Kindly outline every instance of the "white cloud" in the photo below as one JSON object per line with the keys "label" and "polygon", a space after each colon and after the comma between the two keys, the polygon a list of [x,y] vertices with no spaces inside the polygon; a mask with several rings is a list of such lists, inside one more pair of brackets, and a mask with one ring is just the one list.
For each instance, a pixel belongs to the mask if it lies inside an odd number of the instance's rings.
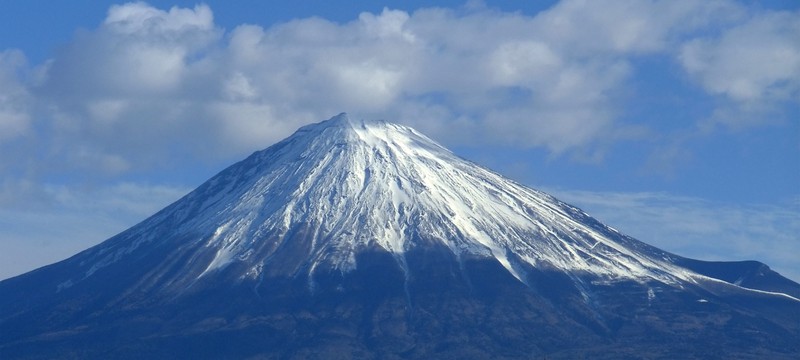
{"label": "white cloud", "polygon": [[618,56],[622,54],[644,54],[665,51],[683,36],[713,24],[725,23],[739,16],[741,11],[733,2],[722,0],[696,1],[692,0],[625,0],[605,1],[569,0],[560,2],[537,17],[536,30],[547,38],[551,43],[560,45],[566,51],[576,55],[593,57],[605,55]]}
{"label": "white cloud", "polygon": [[800,231],[800,207],[789,202],[783,205],[764,205],[758,204],[736,205],[713,202],[697,198],[657,193],[628,193],[551,190],[558,198],[580,207],[603,222],[642,241],[682,256],[707,260],[756,260],[764,262],[775,270],[796,281],[800,279],[800,269],[797,265],[797,256],[800,252],[800,242],[796,236]]}
{"label": "white cloud", "polygon": [[563,59],[548,44],[541,41],[511,41],[500,44],[491,56],[490,68],[494,71],[492,77],[498,86],[514,86],[520,83],[534,82],[536,79],[548,76],[563,67]]}
{"label": "white cloud", "polygon": [[79,103],[89,100],[123,97],[133,100],[147,99],[175,93],[186,81],[196,63],[208,56],[207,52],[219,39],[221,31],[214,27],[211,11],[207,6],[198,6],[194,10],[174,8],[167,12],[153,8],[143,3],[133,3],[111,8],[105,22],[96,30],[79,32],[73,40],[57,54],[47,72],[47,79],[40,90],[58,101],[71,100]]}
{"label": "white cloud", "polygon": [[[152,167],[168,149],[180,148],[199,158],[234,158],[266,146],[300,126],[346,110],[356,117],[381,118],[412,123],[447,143],[485,143],[527,147],[544,147],[555,153],[590,153],[640,125],[620,122],[638,56],[673,56],[681,43],[706,30],[729,26],[743,18],[741,7],[727,1],[615,1],[606,3],[566,0],[535,16],[502,12],[478,6],[455,9],[427,8],[410,13],[388,9],[376,14],[364,13],[349,23],[336,23],[319,18],[299,19],[267,27],[245,24],[226,32],[216,26],[209,6],[161,10],[140,2],[114,6],[97,29],[79,32],[51,61],[37,68],[43,77],[35,86],[17,87],[19,93],[33,95],[40,132],[52,132],[53,161],[76,161],[90,154],[100,160],[83,162],[105,173]],[[783,64],[769,76],[743,74],[747,88],[760,94],[793,88],[791,64]],[[718,41],[720,50],[739,32],[758,30],[752,37],[789,36],[789,25],[771,24],[772,18],[756,16]],[[715,80],[713,61],[700,51],[713,51],[689,43],[682,58],[693,76]],[[7,134],[25,131],[32,112],[17,111],[12,114],[0,111]],[[736,88],[705,79],[711,92]],[[9,100],[17,110],[24,101],[16,98]]]}
{"label": "white cloud", "polygon": [[29,132],[31,119],[29,114],[31,103],[30,95],[24,84],[20,81],[18,72],[23,70],[26,62],[23,54],[17,50],[0,51],[0,144],[5,140],[16,138]]}
{"label": "white cloud", "polygon": [[[431,135],[450,141],[484,141],[510,143],[520,146],[545,146],[557,152],[588,146],[622,127],[616,123],[613,99],[631,73],[625,54],[657,49],[663,34],[648,34],[646,40],[621,38],[633,26],[652,17],[628,16],[629,6],[608,7],[589,29],[585,21],[596,17],[590,5],[576,6],[567,2],[538,17],[496,12],[488,9],[468,10],[424,9],[412,14],[388,9],[378,14],[363,13],[351,23],[337,24],[319,18],[301,19],[265,28],[249,24],[235,28],[224,38],[208,6],[162,11],[139,2],[112,7],[99,29],[79,34],[48,66],[44,83],[36,89],[69,125],[57,129],[64,142],[85,144],[66,160],[82,158],[88,153],[114,160],[118,169],[145,167],[163,149],[178,146],[190,148],[201,156],[244,153],[269,145],[301,125],[345,110],[357,116],[384,118],[401,121],[412,112],[407,109],[442,108],[430,129],[444,130]],[[572,49],[590,46],[593,51],[576,55]],[[449,129],[466,123],[471,130],[455,132]],[[633,19],[634,25],[622,25],[613,19]],[[614,54],[613,58],[593,60],[596,54]],[[440,97],[443,103],[431,104],[430,97]],[[98,167],[109,168],[108,161],[98,161]],[[453,138],[454,133],[468,136],[466,140]]]}
{"label": "white cloud", "polygon": [[762,15],[751,19],[747,22],[728,31],[719,37],[695,39],[684,46],[681,52],[682,63],[690,73],[697,75],[705,87],[711,92],[725,95],[740,101],[754,101],[773,96],[784,97],[792,95],[797,96],[796,92],[800,90],[800,44],[797,40],[800,36],[800,13],[781,12]]}
{"label": "white cloud", "polygon": [[205,5],[199,5],[192,9],[173,7],[167,12],[159,10],[142,2],[111,6],[104,23],[108,28],[121,33],[163,36],[165,34],[180,37],[190,29],[194,29],[204,31],[213,30],[213,15],[209,7]]}
{"label": "white cloud", "polygon": [[385,39],[400,38],[404,41],[413,43],[416,39],[416,35],[404,28],[410,18],[409,14],[403,11],[385,9],[380,15],[376,15],[369,13],[361,13],[359,16],[359,21],[365,33],[380,39]]}
{"label": "white cloud", "polygon": [[715,36],[694,39],[683,45],[680,51],[680,61],[684,68],[710,93],[722,96],[734,103],[734,109],[721,108],[718,113],[715,120],[734,125],[752,125],[769,121],[769,116],[743,116],[736,112],[754,113],[762,115],[765,110],[769,110],[778,102],[787,101],[800,102],[800,33],[800,12],[766,12],[751,16],[748,20]]}

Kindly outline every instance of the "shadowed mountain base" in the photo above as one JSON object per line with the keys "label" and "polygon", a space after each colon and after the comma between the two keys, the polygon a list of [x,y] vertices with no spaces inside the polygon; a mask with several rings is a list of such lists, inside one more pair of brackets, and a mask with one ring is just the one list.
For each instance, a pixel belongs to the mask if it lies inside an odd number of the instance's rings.
{"label": "shadowed mountain base", "polygon": [[[4,332],[0,354],[5,358],[49,358],[62,357],[97,358],[393,358],[724,358],[734,353],[738,358],[790,358],[800,352],[797,336],[800,316],[765,319],[699,288],[682,290],[658,283],[642,284],[628,282],[600,285],[583,278],[580,290],[562,273],[527,269],[529,287],[516,279],[495,260],[475,258],[458,260],[444,249],[407,253],[408,266],[414,270],[407,279],[391,253],[380,251],[361,253],[356,270],[346,274],[336,271],[318,271],[314,278],[313,293],[306,277],[264,279],[258,282],[204,281],[169,302],[150,303],[147,296],[133,296],[110,305],[73,303],[71,310],[62,308],[56,313],[41,313],[39,319],[48,323],[16,323],[14,333]],[[798,307],[791,302],[766,297],[760,307],[785,307],[781,313]],[[37,329],[48,325],[53,331],[26,338],[25,328]],[[68,292],[87,292],[87,299],[92,299],[90,289],[74,288]],[[759,298],[746,297],[751,310]]]}

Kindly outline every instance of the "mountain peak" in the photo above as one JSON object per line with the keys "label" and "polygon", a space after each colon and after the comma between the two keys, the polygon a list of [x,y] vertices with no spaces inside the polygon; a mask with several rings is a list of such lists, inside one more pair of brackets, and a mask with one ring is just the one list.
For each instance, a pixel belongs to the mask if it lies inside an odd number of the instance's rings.
{"label": "mountain peak", "polygon": [[[437,149],[448,152],[445,148],[409,127],[380,120],[352,120],[347,113],[342,113],[327,120],[303,126],[288,138],[277,145],[292,143],[295,148],[303,148],[305,155],[312,153],[312,149],[320,151],[320,155],[325,152],[327,146],[341,146],[345,144],[352,146],[379,147],[391,144],[405,144]],[[394,150],[410,150],[395,145]],[[269,151],[271,148],[263,151]]]}
{"label": "mountain peak", "polygon": [[298,132],[319,132],[329,128],[336,129],[354,129],[370,127],[378,127],[392,125],[395,127],[402,127],[399,125],[390,123],[384,120],[352,119],[347,112],[343,112],[329,119],[303,126],[298,129]]}
{"label": "mountain peak", "polygon": [[313,124],[308,126],[320,125],[342,127],[351,128],[371,126],[380,126],[385,125],[390,123],[386,121],[378,119],[361,119],[355,120],[350,117],[348,113],[343,112],[329,119]]}
{"label": "mountain peak", "polygon": [[329,119],[318,122],[301,127],[300,130],[307,129],[314,129],[337,128],[352,128],[356,126],[354,122],[347,113],[343,112]]}

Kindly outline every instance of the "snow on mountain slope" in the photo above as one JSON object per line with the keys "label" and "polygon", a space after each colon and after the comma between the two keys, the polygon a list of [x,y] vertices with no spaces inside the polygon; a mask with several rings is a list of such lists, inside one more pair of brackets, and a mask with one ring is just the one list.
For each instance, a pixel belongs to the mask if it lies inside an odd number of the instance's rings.
{"label": "snow on mountain slope", "polygon": [[[312,275],[320,266],[345,273],[358,267],[356,257],[361,251],[381,249],[390,253],[408,276],[405,254],[416,247],[444,244],[457,259],[474,256],[495,259],[518,280],[527,283],[525,266],[563,272],[574,278],[590,278],[597,283],[621,280],[654,281],[675,285],[707,278],[675,264],[676,257],[621,234],[576,209],[544,193],[526,187],[458,157],[440,145],[409,127],[383,122],[352,121],[343,113],[332,119],[300,128],[294,135],[231,166],[177,202],[142,223],[73,259],[79,262],[83,276],[64,279],[59,287],[67,287],[134,253],[165,251],[160,264],[154,264],[147,282],[187,287],[214,273],[225,272],[236,279],[261,279],[265,274]],[[179,273],[169,270],[181,263]],[[309,276],[309,285],[313,287],[313,276]]]}

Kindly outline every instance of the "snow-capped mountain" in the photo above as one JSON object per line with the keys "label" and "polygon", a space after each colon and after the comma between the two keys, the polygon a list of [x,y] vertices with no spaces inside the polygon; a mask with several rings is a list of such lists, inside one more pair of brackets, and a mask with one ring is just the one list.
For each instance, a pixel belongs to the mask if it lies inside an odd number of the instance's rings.
{"label": "snow-capped mountain", "polygon": [[[145,353],[128,353],[131,357],[199,354],[175,349],[217,343],[223,356],[314,357],[336,348],[346,356],[458,357],[491,355],[500,357],[629,355],[657,343],[655,356],[674,356],[671,346],[699,346],[694,336],[707,333],[710,341],[734,342],[754,331],[760,334],[716,354],[794,356],[800,349],[800,287],[757,262],[711,263],[683,258],[642,243],[594,220],[580,210],[463,159],[413,129],[386,122],[350,120],[345,114],[302,128],[288,138],[229,167],[180,200],[127,231],[64,261],[0,283],[0,357],[50,356],[64,351],[75,356],[103,357],[121,346]],[[106,339],[84,349],[69,344],[89,341],[95,336]],[[623,341],[632,330],[634,342]],[[691,358],[707,353],[687,352]],[[483,323],[499,327],[485,330]],[[228,342],[238,345],[225,351]]]}
{"label": "snow-capped mountain", "polygon": [[[79,281],[150,242],[173,242],[181,256],[188,258],[192,268],[175,275],[169,282],[186,286],[211,273],[233,266],[239,278],[260,278],[263,272],[278,272],[292,276],[304,271],[310,280],[319,265],[347,272],[357,267],[356,254],[372,247],[389,252],[409,276],[404,254],[415,247],[434,243],[446,246],[458,260],[467,255],[494,258],[519,281],[526,282],[522,264],[557,269],[572,274],[592,274],[603,280],[626,279],[672,283],[698,276],[673,265],[668,255],[622,236],[614,230],[587,220],[588,215],[543,193],[525,187],[458,157],[412,128],[384,122],[355,122],[343,114],[322,123],[306,126],[286,140],[226,170],[177,203],[142,224],[81,256],[82,271],[77,278],[64,279],[64,287]],[[303,251],[289,256],[279,253],[288,240]],[[279,254],[282,259],[280,267],[273,267],[269,259]],[[308,236],[294,237],[300,231]]]}

